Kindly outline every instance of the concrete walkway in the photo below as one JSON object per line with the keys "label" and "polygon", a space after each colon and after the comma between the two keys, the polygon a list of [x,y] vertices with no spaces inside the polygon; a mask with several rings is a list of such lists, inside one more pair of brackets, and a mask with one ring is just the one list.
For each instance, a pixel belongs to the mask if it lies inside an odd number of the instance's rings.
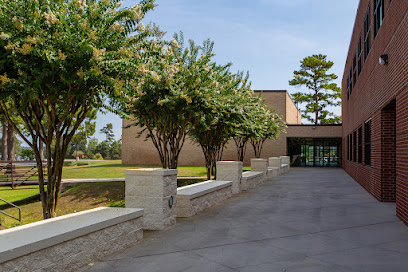
{"label": "concrete walkway", "polygon": [[281,177],[275,181],[231,199],[216,207],[187,220],[179,220],[176,226],[164,232],[145,232],[145,241],[119,255],[111,257],[82,271],[139,271],[143,272],[158,271],[221,271],[264,271],[273,272],[314,271],[318,272],[331,271],[404,272],[408,271],[408,227],[401,223],[395,215],[395,203],[379,203],[341,169],[330,169],[292,168],[290,173]]}

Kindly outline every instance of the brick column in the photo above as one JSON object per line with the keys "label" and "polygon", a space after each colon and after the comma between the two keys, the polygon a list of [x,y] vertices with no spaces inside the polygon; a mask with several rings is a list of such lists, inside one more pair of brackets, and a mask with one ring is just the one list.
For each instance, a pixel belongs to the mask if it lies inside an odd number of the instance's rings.
{"label": "brick column", "polygon": [[243,163],[242,162],[234,161],[218,161],[217,164],[217,171],[216,176],[217,180],[224,181],[231,181],[233,182],[232,189],[233,194],[237,194],[241,192],[242,172]]}
{"label": "brick column", "polygon": [[167,228],[176,223],[176,206],[177,184],[177,176],[178,170],[174,169],[133,169],[125,171],[125,184],[126,188],[125,193],[125,200],[126,208],[144,208],[144,229],[151,230],[162,230]]}

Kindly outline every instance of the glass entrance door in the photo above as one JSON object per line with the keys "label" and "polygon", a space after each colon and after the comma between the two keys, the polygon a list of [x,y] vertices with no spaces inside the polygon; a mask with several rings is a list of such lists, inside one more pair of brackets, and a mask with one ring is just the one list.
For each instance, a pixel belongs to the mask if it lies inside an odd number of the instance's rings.
{"label": "glass entrance door", "polygon": [[332,139],[302,138],[288,138],[288,150],[291,157],[291,161],[294,161],[293,166],[325,167],[341,167],[341,139],[336,138]]}

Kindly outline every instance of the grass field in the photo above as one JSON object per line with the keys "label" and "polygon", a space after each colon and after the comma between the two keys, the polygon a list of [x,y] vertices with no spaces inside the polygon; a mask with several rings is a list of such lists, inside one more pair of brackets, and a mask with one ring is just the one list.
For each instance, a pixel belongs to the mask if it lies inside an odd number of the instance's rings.
{"label": "grass field", "polygon": [[[124,199],[125,189],[124,182],[110,182],[108,183],[86,183],[75,186],[62,193],[59,202],[57,214],[59,216],[103,206],[112,207],[124,207]],[[26,189],[23,187],[19,187],[11,192],[7,191],[0,187],[0,197],[5,194],[9,198],[20,199],[19,205],[22,210],[22,224],[25,224],[37,221],[42,220],[42,208],[39,199],[38,189]],[[10,218],[0,214],[1,225],[8,227],[13,227],[19,225],[19,222]],[[15,208],[10,208],[4,209],[3,205],[0,209],[14,216],[18,217],[18,210]],[[23,194],[28,198],[22,200]]]}
{"label": "grass field", "polygon": [[[63,179],[102,178],[125,178],[125,169],[146,168],[161,168],[161,166],[155,165],[146,166],[128,165],[123,165],[120,160],[110,160],[106,161],[105,160],[101,161],[91,161],[91,165],[79,166],[65,166],[63,170]],[[206,176],[206,168],[202,166],[179,166],[178,170],[179,170],[178,176],[183,177],[195,177]]]}
{"label": "grass field", "polygon": [[[75,186],[62,193],[59,202],[57,214],[58,216],[103,206],[118,207],[124,207],[124,182],[105,182],[103,183],[86,183]],[[79,166],[65,166],[63,170],[63,179],[103,178],[125,178],[124,170],[138,168],[160,168],[160,166],[146,166],[122,165],[120,161],[91,161],[91,165]],[[38,185],[19,186],[14,191],[9,187],[0,187],[0,197],[21,207],[22,209],[22,224],[25,224],[37,221],[42,220],[42,210],[39,193]],[[179,177],[201,177],[206,176],[206,171],[205,167],[195,166],[179,166]],[[19,222],[0,214],[0,225],[7,227],[19,226]],[[19,211],[15,208],[8,208],[9,206],[0,201],[0,209],[17,217]],[[206,180],[204,179],[183,179],[178,181],[178,187],[183,186]],[[247,166],[243,170],[250,170]]]}

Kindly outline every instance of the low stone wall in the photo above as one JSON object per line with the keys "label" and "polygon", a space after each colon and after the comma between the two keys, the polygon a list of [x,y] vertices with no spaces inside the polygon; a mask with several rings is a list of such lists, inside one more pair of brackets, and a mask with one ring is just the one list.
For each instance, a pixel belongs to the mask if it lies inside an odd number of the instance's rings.
{"label": "low stone wall", "polygon": [[0,231],[0,271],[28,271],[32,272],[47,271],[76,271],[81,267],[132,246],[143,239],[143,231],[142,227],[143,209],[107,208],[103,207],[41,221],[6,230]]}
{"label": "low stone wall", "polygon": [[242,175],[242,190],[247,190],[258,187],[258,186],[262,185],[265,181],[265,176],[263,172],[260,172],[251,171],[247,172],[244,172]]}
{"label": "low stone wall", "polygon": [[276,170],[275,172],[272,167],[268,167],[266,176],[267,180],[268,181],[272,181],[274,177],[279,176],[276,174]]}
{"label": "low stone wall", "polygon": [[208,181],[204,182],[177,188],[177,217],[190,217],[208,208],[218,204],[231,197],[233,193],[232,192],[232,181]]}
{"label": "low stone wall", "polygon": [[281,167],[281,173],[284,174],[289,173],[289,167],[291,167],[287,164],[282,164]]}

